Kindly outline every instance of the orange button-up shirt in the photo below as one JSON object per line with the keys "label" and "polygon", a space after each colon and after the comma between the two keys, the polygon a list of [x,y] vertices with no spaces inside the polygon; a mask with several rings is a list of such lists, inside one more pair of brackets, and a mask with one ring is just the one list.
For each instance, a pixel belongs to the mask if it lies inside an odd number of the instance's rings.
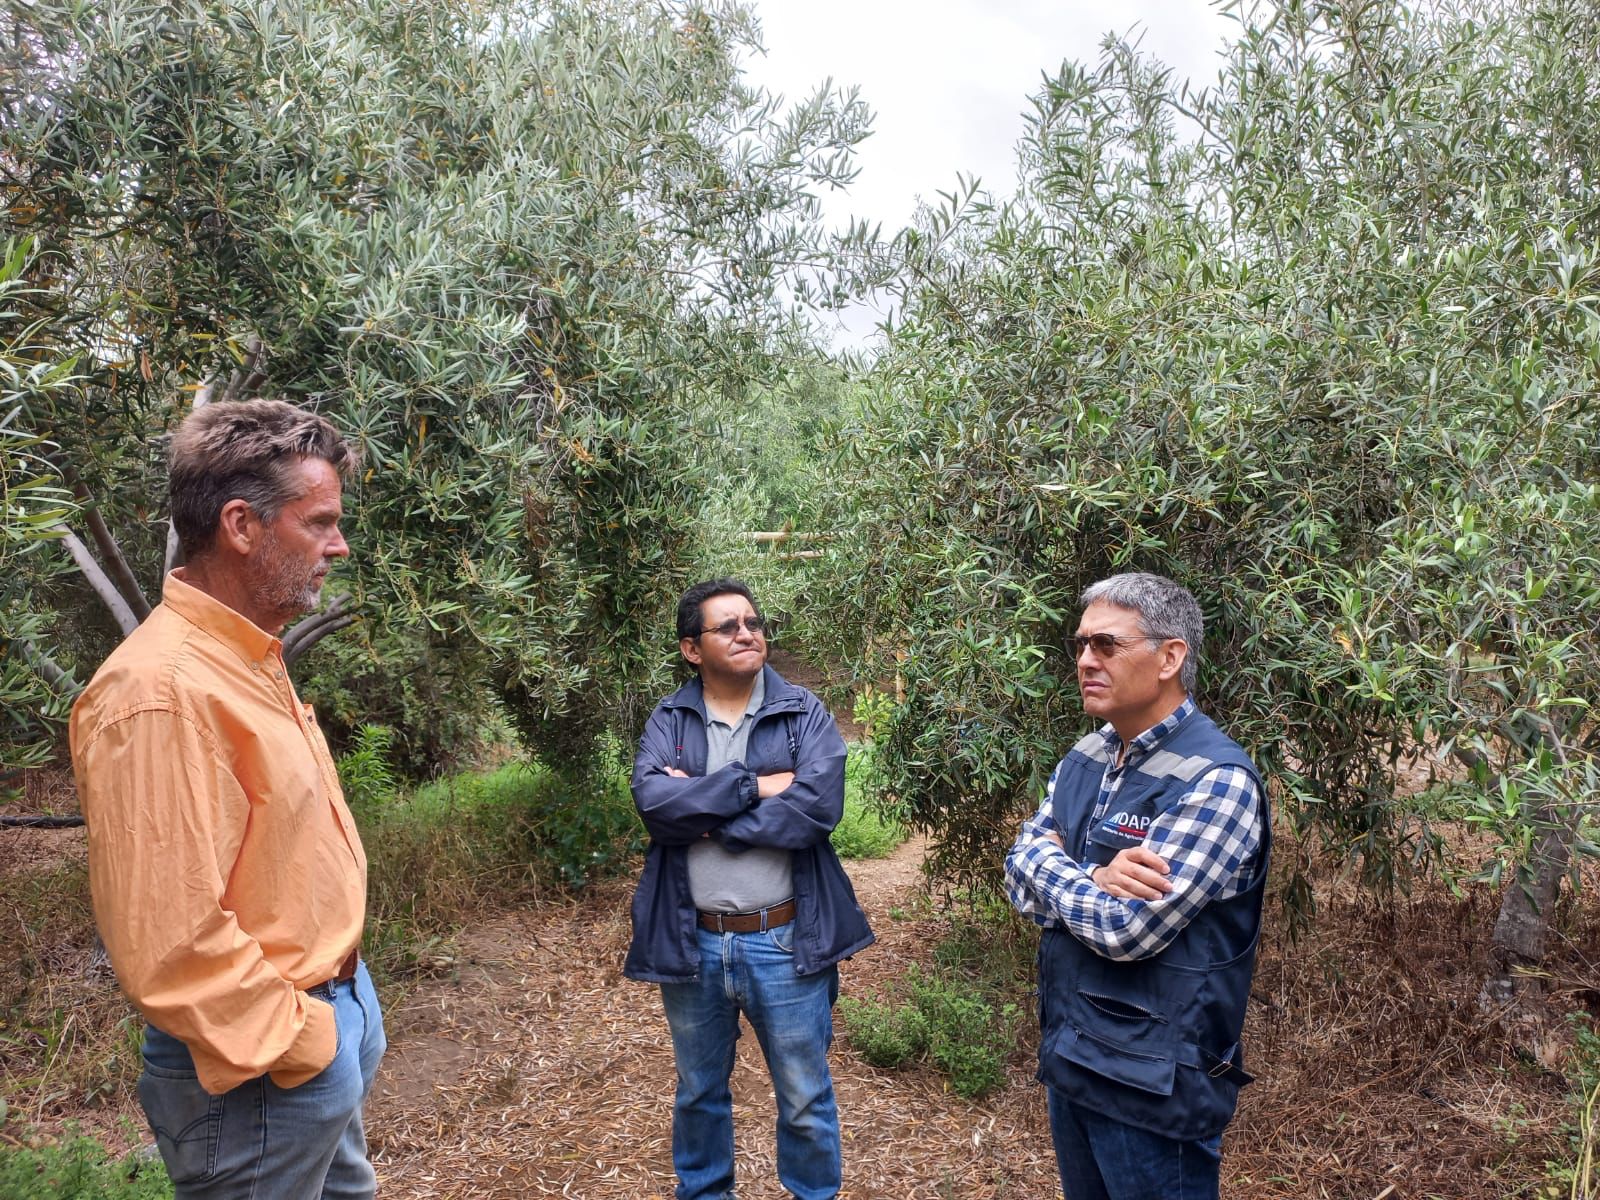
{"label": "orange button-up shirt", "polygon": [[90,883],[97,922],[121,986],[145,1018],[189,1047],[203,1088],[216,1095],[266,1072],[281,1086],[294,1087],[326,1068],[337,1050],[333,1008],[303,990],[330,979],[361,937],[365,904],[366,860],[329,752],[309,706],[299,703],[283,663],[280,642],[229,607],[183,581],[181,569],[166,579],[162,604],[103,664],[73,709],[70,734],[77,786],[88,831]]}

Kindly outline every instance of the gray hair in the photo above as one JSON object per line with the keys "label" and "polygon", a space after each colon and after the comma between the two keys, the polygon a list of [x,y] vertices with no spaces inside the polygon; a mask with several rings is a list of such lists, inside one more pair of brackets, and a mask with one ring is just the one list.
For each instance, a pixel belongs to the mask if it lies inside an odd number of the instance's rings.
{"label": "gray hair", "polygon": [[172,522],[186,557],[193,558],[210,549],[224,505],[232,499],[244,499],[265,523],[273,521],[286,503],[298,497],[293,467],[302,458],[324,459],[347,479],[357,464],[357,452],[324,417],[281,401],[256,399],[208,404],[190,414],[175,431],[170,450],[169,493]]}
{"label": "gray hair", "polygon": [[1192,694],[1196,683],[1200,648],[1203,636],[1203,616],[1197,601],[1188,590],[1171,580],[1151,573],[1135,572],[1116,575],[1092,584],[1082,592],[1080,603],[1084,606],[1099,602],[1130,610],[1137,614],[1142,632],[1151,639],[1182,639],[1189,649],[1179,675],[1184,690]]}

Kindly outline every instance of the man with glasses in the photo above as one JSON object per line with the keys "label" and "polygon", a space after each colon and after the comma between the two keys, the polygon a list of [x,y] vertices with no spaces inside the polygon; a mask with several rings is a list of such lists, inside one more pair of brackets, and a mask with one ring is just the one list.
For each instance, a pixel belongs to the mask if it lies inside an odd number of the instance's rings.
{"label": "man with glasses", "polygon": [[1006,860],[1005,877],[1011,902],[1043,927],[1040,955],[1040,1078],[1046,1085],[1052,1136],[1066,1200],[1215,1200],[1219,1193],[1221,1136],[1245,1082],[1240,1039],[1255,961],[1270,837],[1258,772],[1247,755],[1192,702],[1203,619],[1193,595],[1167,578],[1134,572],[1089,586],[1074,645],[1084,711],[1106,723],[1077,743],[1054,769],[1042,807],[1024,825]]}
{"label": "man with glasses", "polygon": [[827,1059],[838,981],[837,964],[874,940],[829,838],[843,811],[845,746],[832,717],[816,697],[768,667],[767,627],[745,583],[718,578],[690,587],[677,606],[678,649],[698,675],[658,704],[644,729],[632,777],[632,793],[651,840],[632,908],[633,936],[624,971],[631,978],[659,983],[678,1070],[671,1145],[679,1200],[720,1200],[734,1195],[731,1077],[741,1011],[756,1033],[772,1078],[778,1111],[776,1163],[779,1181],[798,1200],[830,1200],[842,1186],[839,1122]]}

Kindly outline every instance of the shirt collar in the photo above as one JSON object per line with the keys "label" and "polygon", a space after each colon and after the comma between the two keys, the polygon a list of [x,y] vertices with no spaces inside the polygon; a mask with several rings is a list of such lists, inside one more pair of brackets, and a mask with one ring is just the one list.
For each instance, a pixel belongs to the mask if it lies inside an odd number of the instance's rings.
{"label": "shirt collar", "polygon": [[[1141,755],[1148,753],[1173,732],[1197,709],[1191,697],[1187,697],[1169,716],[1135,737],[1127,747],[1128,756]],[[1112,755],[1112,762],[1117,762],[1117,753],[1121,748],[1121,740],[1112,725],[1108,724],[1100,730]]]}
{"label": "shirt collar", "polygon": [[261,629],[241,614],[183,579],[183,567],[167,574],[163,588],[163,603],[174,611],[230,648],[242,659],[250,663],[260,663],[269,658],[280,644],[279,639]]}

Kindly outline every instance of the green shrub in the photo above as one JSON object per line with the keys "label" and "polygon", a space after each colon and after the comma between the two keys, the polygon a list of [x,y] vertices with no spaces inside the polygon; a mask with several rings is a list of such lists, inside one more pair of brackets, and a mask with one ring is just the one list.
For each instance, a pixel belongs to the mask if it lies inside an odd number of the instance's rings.
{"label": "green shrub", "polygon": [[394,729],[380,724],[363,724],[356,730],[351,750],[339,758],[336,765],[344,798],[353,810],[376,806],[394,799],[398,782],[391,760],[395,739]]}
{"label": "green shrub", "polygon": [[976,1099],[1003,1085],[1007,1057],[1012,1045],[1017,1009],[1014,1004],[995,1005],[985,998],[976,983],[954,974],[925,974],[913,965],[906,980],[907,1002],[898,1004],[888,1000],[840,1000],[840,1008],[850,1042],[870,1065],[890,1069],[925,1060],[949,1078],[950,1089],[966,1099]]}
{"label": "green shrub", "polygon": [[924,976],[914,972],[909,980],[913,1004],[925,1018],[929,1029],[928,1057],[939,1070],[950,1077],[950,1086],[957,1094],[970,1099],[986,1094],[1004,1084],[1006,1058],[1012,1043],[1011,1033],[1016,1017],[1016,1006],[1007,1004],[998,1009],[977,994],[974,985],[957,976]]}
{"label": "green shrub", "polygon": [[904,1066],[925,1054],[928,1049],[930,1032],[926,1018],[913,1006],[875,1000],[862,1000],[846,997],[839,1000],[839,1008],[850,1042],[871,1066],[889,1069]]}
{"label": "green shrub", "polygon": [[73,1133],[60,1142],[37,1145],[0,1146],[0,1196],[8,1200],[170,1200],[173,1190],[160,1158],[137,1150],[117,1159],[110,1157],[105,1148],[93,1139]]}

